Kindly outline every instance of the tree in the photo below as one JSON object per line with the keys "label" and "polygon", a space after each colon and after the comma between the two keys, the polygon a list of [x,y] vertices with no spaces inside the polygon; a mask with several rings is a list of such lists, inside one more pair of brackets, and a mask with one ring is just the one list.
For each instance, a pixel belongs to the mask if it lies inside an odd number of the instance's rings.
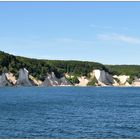
{"label": "tree", "polygon": [[87,85],[90,86],[95,86],[98,82],[96,78],[97,77],[93,77],[88,83]]}
{"label": "tree", "polygon": [[68,78],[67,78],[70,82],[74,84],[78,84],[80,82],[76,76]]}
{"label": "tree", "polygon": [[8,71],[7,67],[4,67],[2,71],[2,73],[7,73]]}

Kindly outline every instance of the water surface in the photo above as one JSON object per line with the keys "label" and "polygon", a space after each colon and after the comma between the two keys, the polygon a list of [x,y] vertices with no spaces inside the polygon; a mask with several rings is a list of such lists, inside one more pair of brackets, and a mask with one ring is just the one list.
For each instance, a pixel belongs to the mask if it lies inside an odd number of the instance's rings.
{"label": "water surface", "polygon": [[140,88],[130,88],[96,87],[35,87],[26,87],[19,88],[0,88],[0,138],[140,138]]}

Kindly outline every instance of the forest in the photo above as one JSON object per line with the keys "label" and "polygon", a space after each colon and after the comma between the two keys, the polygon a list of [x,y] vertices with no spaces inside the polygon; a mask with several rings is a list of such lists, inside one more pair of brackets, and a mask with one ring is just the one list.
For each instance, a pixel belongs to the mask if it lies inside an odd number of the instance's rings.
{"label": "forest", "polygon": [[46,76],[47,73],[51,73],[53,71],[58,78],[62,77],[65,74],[63,73],[67,73],[74,76],[89,76],[89,73],[93,71],[91,70],[97,69],[104,70],[114,75],[127,75],[140,77],[140,66],[138,65],[104,65],[100,63],[96,62],[80,61],[68,60],[70,61],[60,60],[49,60],[37,59],[29,58],[18,56],[16,56],[0,51],[0,74],[3,72],[13,72],[16,77],[18,76],[18,72],[20,68],[26,68],[32,76],[36,77],[37,79],[44,80]]}

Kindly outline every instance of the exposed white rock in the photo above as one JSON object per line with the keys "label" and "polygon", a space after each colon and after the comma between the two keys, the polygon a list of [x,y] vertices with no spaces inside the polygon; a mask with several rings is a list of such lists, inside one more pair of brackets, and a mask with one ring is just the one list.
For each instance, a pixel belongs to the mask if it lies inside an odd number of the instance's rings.
{"label": "exposed white rock", "polygon": [[60,85],[63,86],[71,86],[72,84],[64,77],[63,76],[60,80]]}
{"label": "exposed white rock", "polygon": [[60,81],[55,75],[53,71],[51,74],[47,74],[47,78],[46,76],[44,83],[43,81],[42,86],[56,86],[60,85]]}
{"label": "exposed white rock", "polygon": [[74,76],[75,75],[71,75],[67,73],[64,74],[66,78],[73,78]]}
{"label": "exposed white rock", "polygon": [[31,75],[29,75],[29,79],[31,80],[34,85],[40,86],[42,83],[42,81],[41,80],[37,80],[36,78]]}
{"label": "exposed white rock", "polygon": [[140,79],[139,79],[135,77],[135,79],[132,83],[132,87],[133,86],[139,87],[140,85]]}
{"label": "exposed white rock", "polygon": [[78,86],[87,86],[87,85],[89,81],[85,76],[80,76],[82,77],[78,77],[79,83],[75,85]]}
{"label": "exposed white rock", "polygon": [[107,72],[106,72],[103,70],[95,69],[97,70],[93,70],[90,74],[90,78],[88,80],[88,78],[84,76],[78,77],[79,82],[80,80],[79,84],[76,84],[76,86],[87,86],[88,82],[93,78],[95,77],[97,79],[98,83],[94,84],[97,85],[102,86],[113,85],[114,83],[118,84],[117,83],[113,78],[112,75],[111,75]]}
{"label": "exposed white rock", "polygon": [[115,86],[119,86],[119,84],[118,80],[115,80],[117,79],[113,77],[114,83],[111,85]]}
{"label": "exposed white rock", "polygon": [[0,87],[7,86],[11,86],[10,82],[8,81],[5,73],[2,73],[2,75],[0,75]]}
{"label": "exposed white rock", "polygon": [[119,85],[125,85],[127,81],[127,86],[128,84],[127,80],[131,77],[130,76],[124,75],[118,75],[120,76],[114,75],[113,78],[117,78],[119,81]]}
{"label": "exposed white rock", "polygon": [[54,72],[50,73],[52,74],[47,74],[47,78],[46,76],[45,81],[40,85],[45,86],[71,86],[71,83],[64,77],[63,77],[59,79],[55,76]]}
{"label": "exposed white rock", "polygon": [[132,86],[127,82],[126,81],[125,86]]}
{"label": "exposed white rock", "polygon": [[12,73],[8,72],[10,73],[5,73],[6,76],[8,81],[10,81],[10,84],[11,82],[14,86],[15,85],[17,81],[15,75],[14,77],[13,73]]}
{"label": "exposed white rock", "polygon": [[91,74],[93,77],[94,75],[97,80],[99,85],[103,86],[107,85],[111,85],[114,84],[114,80],[112,76],[113,75],[111,75],[107,72],[103,71],[105,70],[101,70],[95,69],[97,70],[93,70],[93,72]]}
{"label": "exposed white rock", "polygon": [[20,69],[19,72],[19,77],[16,84],[20,86],[32,86],[31,81],[29,79],[29,74],[28,69],[27,71],[24,67],[23,69]]}
{"label": "exposed white rock", "polygon": [[138,86],[139,87],[140,86],[140,82],[133,82],[132,86]]}
{"label": "exposed white rock", "polygon": [[65,77],[68,78],[72,77],[67,73],[65,73]]}

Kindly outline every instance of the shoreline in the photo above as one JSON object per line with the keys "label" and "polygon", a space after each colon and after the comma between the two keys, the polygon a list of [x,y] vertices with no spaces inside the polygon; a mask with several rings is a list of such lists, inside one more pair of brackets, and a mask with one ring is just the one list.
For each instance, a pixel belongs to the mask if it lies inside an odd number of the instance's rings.
{"label": "shoreline", "polygon": [[5,88],[140,88],[140,86],[4,86],[2,87],[1,85],[0,89]]}

